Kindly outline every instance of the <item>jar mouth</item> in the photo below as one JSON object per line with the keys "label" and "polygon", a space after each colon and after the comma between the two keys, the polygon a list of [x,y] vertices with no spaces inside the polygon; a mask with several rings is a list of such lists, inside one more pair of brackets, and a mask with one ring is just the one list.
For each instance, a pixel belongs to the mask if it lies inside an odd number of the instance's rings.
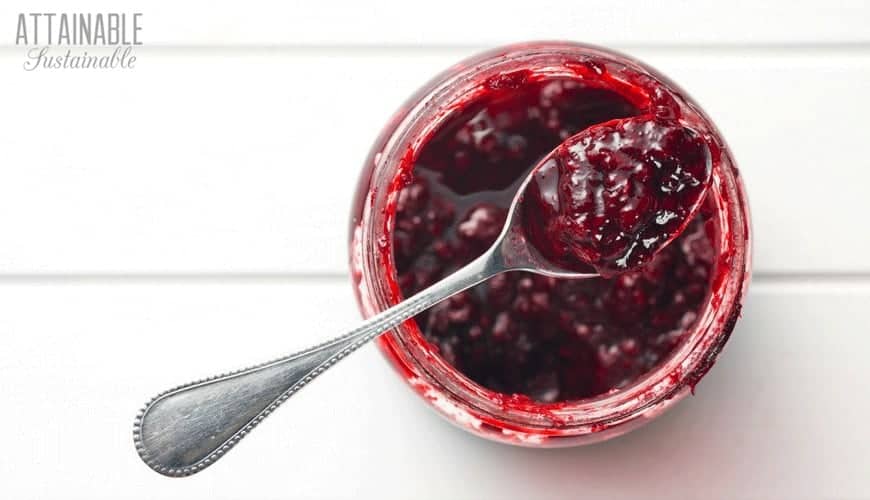
{"label": "jar mouth", "polygon": [[[624,388],[585,399],[544,404],[495,392],[474,382],[442,358],[425,339],[415,321],[409,321],[389,335],[381,344],[401,363],[412,386],[440,410],[475,427],[489,426],[535,441],[540,436],[570,436],[596,433],[641,416],[651,417],[688,393],[711,366],[733,329],[749,279],[750,260],[748,214],[743,187],[725,143],[707,116],[681,91],[687,119],[701,124],[720,145],[721,152],[707,196],[715,202],[716,249],[719,257],[709,293],[692,327],[668,358]],[[626,67],[628,71],[648,76],[667,88],[679,88],[650,68],[625,56],[591,46],[560,42],[545,42],[517,45],[491,51],[457,65],[425,87],[375,156],[369,194],[362,203],[362,219],[354,230],[352,246],[352,266],[364,312],[370,316],[402,300],[391,244],[397,197],[404,171],[414,163],[409,160],[457,109],[483,91],[481,82],[489,76],[524,68],[546,77],[578,77],[564,62],[593,57]]]}

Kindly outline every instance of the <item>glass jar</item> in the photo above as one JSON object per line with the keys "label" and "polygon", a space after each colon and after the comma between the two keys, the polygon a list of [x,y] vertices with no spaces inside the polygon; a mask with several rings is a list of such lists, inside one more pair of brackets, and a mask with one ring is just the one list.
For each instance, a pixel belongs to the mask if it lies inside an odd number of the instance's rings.
{"label": "glass jar", "polygon": [[604,440],[624,433],[652,419],[690,392],[712,366],[735,326],[750,277],[750,238],[748,206],[741,180],[724,140],[698,105],[675,84],[651,68],[627,56],[597,47],[563,42],[545,42],[514,45],[492,50],[453,66],[424,86],[394,115],[372,147],[360,177],[350,225],[350,262],[354,288],[362,313],[368,317],[402,301],[391,245],[398,195],[417,152],[461,104],[496,84],[515,84],[510,77],[524,71],[532,74],[592,81],[607,73],[611,85],[630,78],[633,85],[648,85],[648,105],[655,114],[667,113],[676,104],[681,119],[704,131],[716,146],[713,156],[713,180],[707,196],[713,201],[715,268],[708,293],[694,322],[668,357],[628,386],[591,398],[548,405],[492,391],[474,382],[445,361],[425,339],[414,320],[380,337],[376,343],[399,374],[431,406],[456,425],[479,436],[512,444],[543,447],[571,446]]}

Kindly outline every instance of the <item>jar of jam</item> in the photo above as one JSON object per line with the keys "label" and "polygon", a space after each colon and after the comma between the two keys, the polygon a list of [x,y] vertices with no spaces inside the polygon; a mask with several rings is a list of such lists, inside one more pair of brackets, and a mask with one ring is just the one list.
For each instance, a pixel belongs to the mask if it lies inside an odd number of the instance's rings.
{"label": "jar of jam", "polygon": [[592,443],[624,433],[653,418],[691,392],[715,362],[733,330],[750,277],[750,235],[748,206],[741,179],[726,144],[709,118],[685,92],[655,70],[627,56],[597,47],[563,42],[518,44],[490,51],[453,66],[420,89],[390,120],[365,161],[350,219],[350,262],[355,290],[363,315],[371,316],[434,283],[482,253],[498,237],[509,204],[521,182],[541,158],[567,138],[588,127],[614,119],[647,116],[677,121],[700,133],[712,153],[712,179],[699,212],[678,237],[640,269],[607,278],[563,280],[518,272],[499,275],[434,307],[378,339],[378,345],[400,376],[430,405],[456,425],[485,438],[521,445],[551,447]]}

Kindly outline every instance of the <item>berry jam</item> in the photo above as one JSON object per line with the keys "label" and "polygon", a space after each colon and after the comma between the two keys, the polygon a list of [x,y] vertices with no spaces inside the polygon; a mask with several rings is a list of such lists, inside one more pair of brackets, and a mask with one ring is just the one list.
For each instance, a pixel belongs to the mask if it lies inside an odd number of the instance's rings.
{"label": "berry jam", "polygon": [[590,264],[601,276],[611,276],[641,267],[683,230],[699,207],[708,186],[711,173],[709,149],[699,135],[674,121],[639,116],[627,119],[614,120],[585,129],[559,145],[536,169],[523,195],[522,210],[524,232],[537,250],[550,261],[570,270],[585,271]]}
{"label": "berry jam", "polygon": [[[702,201],[703,188],[693,182],[705,178],[709,153],[689,134],[670,123],[662,126],[664,146],[627,151],[641,159],[640,186],[659,169],[678,176],[672,185],[658,179],[658,184],[681,191],[677,197],[649,193],[630,202],[609,201],[602,209],[620,220],[617,248],[588,260],[606,267],[626,254],[626,245],[645,237],[650,220],[669,210],[657,236],[664,241],[679,233],[675,240],[658,252],[635,252],[628,268],[639,267],[609,278],[563,280],[517,272],[503,274],[441,303],[415,317],[422,334],[448,363],[477,383],[496,392],[527,397],[537,402],[550,403],[587,398],[623,388],[667,358],[692,326],[711,288],[715,257],[715,230],[711,219],[717,208],[709,201]],[[397,196],[392,246],[399,286],[406,297],[427,287],[474,259],[492,244],[501,231],[510,202],[523,180],[541,159],[568,138],[596,124],[632,117],[669,121],[677,113],[668,94],[637,90],[625,84],[591,85],[578,79],[549,77],[534,79],[522,71],[487,81],[487,91],[468,100],[445,120],[417,153]],[[525,225],[541,229],[536,245],[562,258],[566,251],[541,243],[571,237],[573,244],[589,236],[586,226],[559,216],[541,195]]]}

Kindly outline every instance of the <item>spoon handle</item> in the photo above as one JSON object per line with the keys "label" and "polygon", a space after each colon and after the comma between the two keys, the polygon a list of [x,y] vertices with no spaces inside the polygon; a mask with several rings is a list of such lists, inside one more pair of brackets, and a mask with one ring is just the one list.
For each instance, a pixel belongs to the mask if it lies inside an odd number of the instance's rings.
{"label": "spoon handle", "polygon": [[134,442],[139,455],[146,464],[159,473],[174,477],[188,476],[206,468],[220,458],[281,404],[323,372],[367,342],[435,304],[502,271],[496,251],[489,251],[444,279],[404,301],[370,318],[348,333],[335,339],[288,356],[250,368],[194,382],[163,392],[148,402],[137,417],[134,426]]}

